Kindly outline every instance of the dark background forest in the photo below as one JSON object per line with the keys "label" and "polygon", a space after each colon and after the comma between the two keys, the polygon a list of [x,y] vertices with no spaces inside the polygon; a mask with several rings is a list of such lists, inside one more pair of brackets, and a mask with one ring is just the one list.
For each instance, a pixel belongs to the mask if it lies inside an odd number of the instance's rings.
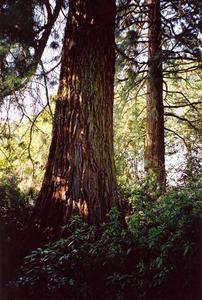
{"label": "dark background forest", "polygon": [[128,300],[200,300],[202,293],[202,131],[202,38],[201,27],[202,3],[198,0],[30,0],[0,0],[0,236],[0,300],[51,299]]}

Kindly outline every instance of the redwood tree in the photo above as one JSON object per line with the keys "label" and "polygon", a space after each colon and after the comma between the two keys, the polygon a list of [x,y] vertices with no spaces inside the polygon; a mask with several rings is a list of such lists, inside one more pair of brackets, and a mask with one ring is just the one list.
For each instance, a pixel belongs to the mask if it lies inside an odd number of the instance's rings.
{"label": "redwood tree", "polygon": [[147,91],[147,107],[146,130],[145,155],[145,170],[147,171],[151,170],[156,175],[157,181],[164,190],[165,186],[165,154],[164,131],[164,119],[163,96],[163,82],[162,59],[161,34],[161,23],[160,4],[160,0],[148,0],[148,6],[149,10],[148,23],[149,28],[148,31],[149,48],[148,55],[148,68]]}
{"label": "redwood tree", "polygon": [[57,237],[61,227],[74,211],[78,213],[92,224],[98,224],[104,220],[107,213],[116,202],[116,186],[114,172],[113,149],[113,87],[115,67],[115,39],[114,35],[115,27],[115,0],[70,0],[68,18],[65,31],[62,64],[60,78],[50,150],[42,187],[36,203],[32,221],[32,230],[38,234],[38,239],[44,241],[51,240]]}

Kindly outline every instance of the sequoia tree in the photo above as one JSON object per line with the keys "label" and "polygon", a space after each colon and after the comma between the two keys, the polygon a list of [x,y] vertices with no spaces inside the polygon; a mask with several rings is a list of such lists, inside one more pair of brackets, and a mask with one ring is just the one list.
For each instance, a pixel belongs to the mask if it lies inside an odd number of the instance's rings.
{"label": "sequoia tree", "polygon": [[160,0],[148,0],[148,27],[149,25],[148,34],[148,39],[149,43],[148,52],[148,67],[147,90],[147,104],[146,131],[145,154],[145,170],[147,171],[151,170],[156,175],[157,181],[163,189],[165,185],[165,154],[164,131],[164,117],[163,94],[163,80],[162,59],[161,36],[161,23],[160,4]]}
{"label": "sequoia tree", "polygon": [[99,224],[104,220],[107,213],[116,202],[116,186],[114,172],[113,149],[113,87],[115,67],[115,15],[116,9],[114,0],[70,0],[68,17],[65,31],[60,80],[57,98],[50,150],[42,187],[36,203],[31,222],[32,230],[38,234],[38,239],[44,241],[55,239],[60,230],[60,226],[75,212],[79,214],[92,224]]}

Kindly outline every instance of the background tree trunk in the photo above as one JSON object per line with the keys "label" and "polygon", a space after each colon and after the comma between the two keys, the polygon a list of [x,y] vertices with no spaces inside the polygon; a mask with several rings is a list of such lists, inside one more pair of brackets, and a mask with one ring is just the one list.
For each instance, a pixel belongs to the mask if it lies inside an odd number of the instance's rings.
{"label": "background tree trunk", "polygon": [[160,4],[160,0],[148,0],[149,9],[148,24],[149,27],[148,32],[149,43],[148,64],[147,98],[147,107],[146,130],[145,157],[145,170],[147,171],[152,170],[156,175],[157,181],[164,190],[165,186],[165,153],[164,130],[164,119],[163,96],[163,82],[162,59],[161,36],[161,23]]}
{"label": "background tree trunk", "polygon": [[69,14],[65,32],[63,55],[60,78],[60,82],[55,112],[55,118],[53,128],[52,139],[47,166],[41,190],[35,206],[34,214],[32,218],[32,228],[38,229],[41,234],[41,240],[51,240],[57,236],[60,230],[60,225],[64,224],[71,215],[73,211],[77,212],[92,224],[98,224],[103,221],[107,213],[116,202],[116,187],[114,171],[113,150],[113,100],[114,94],[113,89],[115,66],[114,34],[115,28],[115,0],[71,0],[69,4]]}

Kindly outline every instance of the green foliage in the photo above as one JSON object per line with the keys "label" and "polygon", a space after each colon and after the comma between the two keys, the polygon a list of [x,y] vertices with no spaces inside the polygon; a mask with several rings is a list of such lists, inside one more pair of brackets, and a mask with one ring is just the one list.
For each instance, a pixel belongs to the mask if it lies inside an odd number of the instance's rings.
{"label": "green foliage", "polygon": [[[22,257],[22,242],[24,239],[24,232],[27,222],[32,210],[32,206],[29,204],[32,199],[33,202],[34,195],[34,191],[32,191],[28,194],[23,192],[19,189],[18,184],[19,180],[15,177],[8,176],[1,178],[0,189],[0,262],[1,260],[0,270],[2,275],[1,278],[1,285],[5,284],[8,280],[8,279],[12,278],[14,272],[17,265],[19,265],[19,262]],[[3,300],[4,298],[1,294],[0,296]],[[1,293],[1,286],[0,291]]]}
{"label": "green foliage", "polygon": [[39,248],[31,252],[26,258],[19,272],[18,279],[11,284],[13,293],[21,299],[29,294],[33,298],[40,297],[45,300],[48,296],[53,299],[65,299],[66,295],[71,299],[135,299],[187,299],[198,299],[201,261],[200,234],[202,223],[202,194],[200,190],[192,190],[184,188],[170,193],[157,201],[151,201],[146,194],[139,192],[131,195],[132,214],[129,218],[128,227],[123,226],[119,213],[115,210],[111,211],[105,224],[98,228],[87,224],[77,216],[72,218],[68,224],[63,228],[63,238],[43,248]]}
{"label": "green foliage", "polygon": [[34,10],[37,4],[37,1],[7,0],[2,0],[0,7],[0,60],[1,61],[0,68],[0,93],[1,91],[0,104],[3,102],[3,98],[8,95],[13,93],[15,89],[23,83],[27,81],[31,71],[31,62],[34,60],[30,46],[34,49],[36,41],[36,32],[37,23],[34,16]]}
{"label": "green foliage", "polygon": [[202,188],[202,176],[201,178],[202,171],[202,167],[201,158],[202,149],[201,145],[198,145],[198,147],[195,145],[191,145],[193,146],[190,146],[186,156],[186,166],[183,172],[182,179],[183,182],[187,182],[185,183],[191,188]]}
{"label": "green foliage", "polygon": [[[197,299],[197,294],[200,283],[200,274],[202,253],[201,246],[202,214],[202,191],[186,188],[182,188],[160,198],[156,202],[145,200],[139,202],[133,201],[133,214],[129,222],[129,227],[138,241],[141,250],[143,254],[138,266],[142,277],[142,286],[152,294],[154,288],[160,287],[160,292],[164,289],[165,295],[171,298],[172,293],[176,295],[176,299],[180,299],[180,292],[185,296],[181,299]],[[196,293],[194,298],[190,294],[190,292],[194,293],[194,289]],[[179,286],[183,291],[179,290]]]}
{"label": "green foliage", "polygon": [[13,121],[9,124],[5,124],[4,122],[0,122],[0,129],[2,132],[0,150],[0,179],[9,176],[18,178],[18,185],[22,190],[27,191],[32,187],[36,190],[40,188],[44,172],[45,165],[47,160],[48,150],[51,134],[51,130],[52,118],[48,109],[45,109],[42,113],[37,116],[33,116],[27,121],[22,122],[18,120]]}
{"label": "green foliage", "polygon": [[[1,29],[0,32],[1,38],[8,39],[12,41],[29,42],[33,39],[34,35],[34,25],[36,25],[34,19],[34,5],[36,5],[36,1],[24,1],[20,0],[16,1],[10,0],[3,0],[1,6],[0,10],[3,16],[0,20],[0,25]],[[27,30],[23,30],[25,25]]]}
{"label": "green foliage", "polygon": [[[15,177],[8,176],[8,177],[1,178],[0,189],[0,197],[1,201],[0,206],[0,218],[2,223],[4,223],[4,227],[8,225],[10,227],[9,232],[13,226],[13,231],[20,230],[23,226],[22,218],[23,219],[24,218],[25,210],[28,206],[31,199],[30,195],[24,193],[20,190],[18,186],[19,180]],[[32,195],[33,197],[33,192]]]}
{"label": "green foliage", "polygon": [[127,251],[130,233],[121,227],[122,226],[119,220],[119,215],[117,211],[113,211],[108,215],[109,221],[100,228],[88,225],[79,217],[73,217],[68,225],[63,228],[63,238],[52,244],[47,245],[44,249],[38,248],[25,258],[25,262],[21,269],[20,275],[18,279],[15,283],[15,287],[20,287],[23,292],[19,297],[24,297],[27,292],[35,298],[40,296],[45,298],[48,295],[52,297],[63,297],[68,294],[68,297],[75,299],[79,298],[86,299],[96,299],[103,294],[103,289],[110,275],[111,270],[117,271],[124,267],[125,258],[124,257]]}

